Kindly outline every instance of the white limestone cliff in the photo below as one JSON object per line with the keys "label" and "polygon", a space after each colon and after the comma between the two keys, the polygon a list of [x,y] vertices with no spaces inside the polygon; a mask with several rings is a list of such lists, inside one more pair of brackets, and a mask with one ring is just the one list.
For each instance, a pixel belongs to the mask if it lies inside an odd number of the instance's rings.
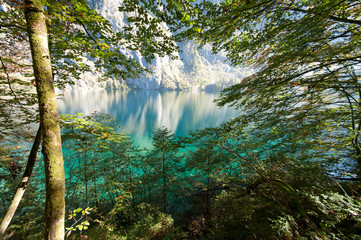
{"label": "white limestone cliff", "polygon": [[[161,88],[178,89],[202,89],[211,90],[215,87],[217,88],[238,82],[250,72],[240,67],[232,67],[227,63],[225,55],[220,54],[216,55],[212,54],[209,45],[199,50],[193,42],[184,42],[182,43],[177,43],[182,51],[179,55],[179,60],[173,60],[169,57],[156,57],[151,64],[146,63],[139,52],[134,51],[132,52],[128,51],[127,54],[138,60],[144,66],[152,70],[152,74],[145,74],[139,78],[126,80],[128,84],[142,89],[157,89]],[[112,24],[115,31],[120,29],[126,24],[126,17],[124,13],[118,11],[118,7],[121,6],[121,0],[100,0],[91,2],[96,10]],[[83,75],[83,80],[78,84],[89,86],[90,82],[98,86],[108,88],[116,88],[120,86],[120,82],[116,79],[109,79],[109,81],[99,83],[95,83],[96,76]]]}

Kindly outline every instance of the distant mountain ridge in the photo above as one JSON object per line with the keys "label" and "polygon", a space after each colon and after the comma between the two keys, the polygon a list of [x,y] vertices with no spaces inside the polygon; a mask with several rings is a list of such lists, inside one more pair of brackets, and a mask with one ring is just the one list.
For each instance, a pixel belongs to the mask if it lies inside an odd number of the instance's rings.
{"label": "distant mountain ridge", "polygon": [[[139,52],[135,51],[124,50],[126,55],[130,55],[137,60],[144,66],[151,69],[152,73],[147,73],[138,78],[127,79],[127,85],[134,88],[147,89],[201,89],[210,90],[219,89],[238,82],[244,77],[251,73],[241,67],[232,67],[227,63],[225,55],[212,55],[210,46],[206,46],[202,49],[198,49],[194,42],[187,42],[177,43],[180,48],[181,52],[178,60],[172,60],[171,57],[156,57],[149,65],[144,59]],[[119,30],[125,25],[126,21],[125,13],[118,11],[118,7],[121,6],[121,0],[102,0],[93,2],[94,6],[100,14],[108,20],[112,25],[115,31]],[[93,85],[108,88],[119,88],[123,84],[117,79],[110,79],[101,83],[96,83],[97,76],[92,73],[85,73],[82,77],[82,81],[78,82],[78,85],[88,86]]]}

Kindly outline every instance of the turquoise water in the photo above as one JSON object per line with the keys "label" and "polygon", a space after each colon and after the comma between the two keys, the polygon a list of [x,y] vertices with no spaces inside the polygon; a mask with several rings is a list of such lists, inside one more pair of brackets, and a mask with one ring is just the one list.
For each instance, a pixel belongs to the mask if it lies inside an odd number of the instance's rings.
{"label": "turquoise water", "polygon": [[65,113],[72,114],[77,113],[90,114],[96,111],[102,113],[109,114],[117,119],[120,127],[119,131],[128,133],[134,140],[135,144],[148,148],[151,144],[150,136],[152,131],[160,127],[166,127],[178,136],[186,136],[190,130],[202,129],[208,127],[214,127],[229,119],[237,116],[238,112],[234,109],[225,107],[220,108],[212,101],[220,95],[218,93],[196,92],[168,91],[151,90],[131,91],[77,88],[64,91],[64,96],[59,99],[58,104],[60,113]]}

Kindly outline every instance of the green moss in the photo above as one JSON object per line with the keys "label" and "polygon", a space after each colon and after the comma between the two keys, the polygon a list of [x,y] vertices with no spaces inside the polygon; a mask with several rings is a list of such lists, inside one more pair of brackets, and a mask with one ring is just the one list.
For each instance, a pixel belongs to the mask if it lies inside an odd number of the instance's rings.
{"label": "green moss", "polygon": [[61,145],[60,130],[58,112],[53,83],[53,79],[50,60],[47,37],[47,33],[45,19],[43,12],[43,6],[41,0],[34,0],[32,1],[25,1],[25,12],[33,61],[33,65],[39,104],[40,116],[40,120],[43,127],[43,147],[42,152],[44,156],[46,181],[46,200],[45,219],[46,227],[45,234],[45,239],[64,239],[64,234],[65,200],[64,198],[65,190],[65,179],[64,168]]}

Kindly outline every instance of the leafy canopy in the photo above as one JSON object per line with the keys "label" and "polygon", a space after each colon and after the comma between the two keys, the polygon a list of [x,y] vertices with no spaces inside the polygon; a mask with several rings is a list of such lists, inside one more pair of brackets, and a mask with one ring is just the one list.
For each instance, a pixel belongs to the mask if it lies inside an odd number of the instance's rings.
{"label": "leafy canopy", "polygon": [[[46,17],[53,74],[56,87],[62,88],[69,84],[74,84],[86,72],[96,73],[103,79],[113,78],[123,82],[132,77],[139,77],[141,73],[151,70],[145,68],[143,64],[128,53],[136,50],[149,62],[157,56],[170,55],[178,49],[174,41],[174,37],[169,32],[160,22],[144,11],[145,17],[140,19],[139,23],[135,24],[128,20],[122,29],[115,29],[112,24],[97,12],[96,3],[83,0],[62,0],[58,1],[46,0],[44,4],[44,12]],[[34,104],[36,104],[35,83],[31,65],[30,52],[23,9],[24,2],[16,0],[5,0],[0,2],[2,4],[0,10],[0,94],[0,120],[5,123],[5,130],[1,128],[0,133],[5,135],[22,125],[33,121],[37,118]],[[133,9],[133,6],[125,5],[121,10],[126,13],[129,8]]]}
{"label": "leafy canopy", "polygon": [[[325,150],[321,158],[336,159],[354,158],[361,164],[361,152],[359,135],[361,127],[361,108],[360,69],[361,61],[360,48],[361,44],[360,25],[361,5],[359,1],[351,0],[319,1],[320,0],[296,1],[264,0],[249,1],[226,0],[219,3],[213,3],[206,1],[199,3],[183,4],[183,22],[176,27],[182,26],[183,30],[178,34],[178,38],[195,40],[202,46],[210,44],[214,53],[225,52],[233,65],[241,65],[252,68],[254,73],[237,84],[223,91],[217,102],[221,106],[231,104],[242,111],[241,116],[230,124],[233,125],[250,126],[261,132],[266,129],[275,134],[275,139],[295,142],[300,139],[311,142],[311,147],[322,146],[319,150]],[[329,154],[334,151],[336,155]]]}

